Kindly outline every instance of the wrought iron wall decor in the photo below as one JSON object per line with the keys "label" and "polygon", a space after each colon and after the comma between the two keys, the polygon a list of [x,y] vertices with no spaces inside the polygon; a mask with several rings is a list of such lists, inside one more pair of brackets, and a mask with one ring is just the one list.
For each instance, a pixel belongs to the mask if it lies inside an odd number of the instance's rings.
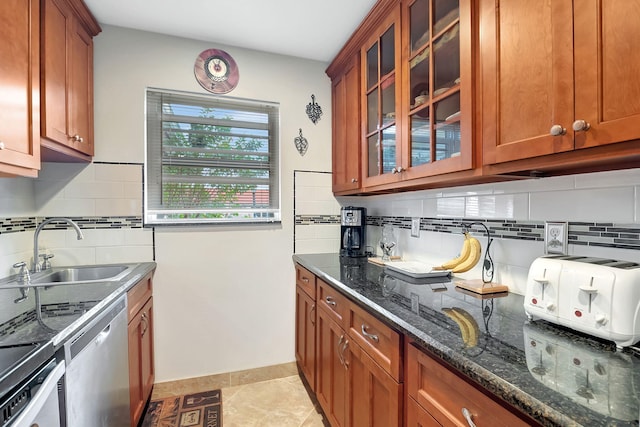
{"label": "wrought iron wall decor", "polygon": [[294,142],[297,149],[301,156],[305,155],[308,148],[308,143],[307,139],[303,136],[301,127],[299,130],[299,136],[295,137]]}
{"label": "wrought iron wall decor", "polygon": [[315,102],[315,96],[313,93],[311,96],[312,102],[309,103],[306,108],[306,113],[311,121],[315,124],[319,121],[322,115],[322,109],[320,105]]}

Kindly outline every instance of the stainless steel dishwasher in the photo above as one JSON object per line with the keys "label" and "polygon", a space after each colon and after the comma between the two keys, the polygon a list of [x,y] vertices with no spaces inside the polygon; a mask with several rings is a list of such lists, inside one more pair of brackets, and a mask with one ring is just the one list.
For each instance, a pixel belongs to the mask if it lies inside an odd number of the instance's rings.
{"label": "stainless steel dishwasher", "polygon": [[126,295],[123,295],[106,310],[92,321],[64,345],[67,368],[65,382],[65,388],[67,427],[130,427],[130,410]]}

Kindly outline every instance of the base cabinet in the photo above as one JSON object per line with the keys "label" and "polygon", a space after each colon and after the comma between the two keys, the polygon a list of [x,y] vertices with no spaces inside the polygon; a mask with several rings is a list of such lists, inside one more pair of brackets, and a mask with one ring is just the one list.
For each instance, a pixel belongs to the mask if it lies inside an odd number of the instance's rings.
{"label": "base cabinet", "polygon": [[153,337],[153,309],[152,286],[152,278],[150,274],[128,292],[129,321],[128,330],[129,370],[130,395],[131,427],[137,427],[146,404],[151,395],[155,377],[154,364]]}
{"label": "base cabinet", "polygon": [[304,375],[311,389],[315,391],[315,376],[316,352],[315,345],[316,325],[315,300],[305,292],[300,286],[296,286],[296,338],[295,342],[296,360],[301,371]]}
{"label": "base cabinet", "polygon": [[[297,274],[296,299],[296,357],[300,370],[313,390],[326,418],[332,427],[398,427],[402,425],[402,402],[403,388],[401,380],[401,365],[399,358],[402,353],[399,334],[380,322],[372,318],[335,289],[300,266],[296,266]],[[308,339],[314,333],[315,343],[315,353],[308,350],[311,346]],[[314,282],[316,299],[312,300],[307,292]],[[311,359],[308,355],[314,353],[313,363],[308,363]],[[309,373],[313,366],[315,375]],[[316,323],[311,325],[311,319]]]}
{"label": "base cabinet", "polygon": [[[513,427],[538,425],[532,420],[524,420],[507,409],[501,404],[463,379],[443,364],[411,344],[407,344],[407,401],[415,400],[416,407],[411,408],[412,402],[407,405],[413,412],[407,426],[439,425],[446,426],[463,426],[470,425],[502,427]],[[430,424],[431,418],[437,422]]]}

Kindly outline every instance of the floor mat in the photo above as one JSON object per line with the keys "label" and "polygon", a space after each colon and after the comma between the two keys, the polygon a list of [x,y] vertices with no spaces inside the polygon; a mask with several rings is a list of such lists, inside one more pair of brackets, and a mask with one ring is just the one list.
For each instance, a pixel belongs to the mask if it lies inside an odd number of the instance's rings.
{"label": "floor mat", "polygon": [[151,401],[145,414],[141,427],[222,427],[222,398],[220,389],[209,391],[172,397]]}

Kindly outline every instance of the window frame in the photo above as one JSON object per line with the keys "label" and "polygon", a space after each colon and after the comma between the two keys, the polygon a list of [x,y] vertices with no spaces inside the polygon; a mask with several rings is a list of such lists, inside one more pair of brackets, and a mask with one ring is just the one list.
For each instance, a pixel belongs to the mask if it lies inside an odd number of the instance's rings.
{"label": "window frame", "polygon": [[[147,87],[144,92],[144,163],[143,226],[206,226],[272,224],[281,223],[281,188],[282,182],[281,171],[280,126],[280,103],[274,102],[199,93]],[[157,94],[192,100],[196,105],[198,100],[202,100],[202,107],[207,104],[213,108],[237,108],[240,112],[244,106],[246,111],[256,112],[262,109],[262,113],[267,114],[267,151],[269,176],[268,180],[269,208],[161,208],[163,185],[166,181],[162,179],[163,158],[151,158],[149,156],[162,155],[162,139],[164,121],[161,113],[159,119],[150,117],[150,92]],[[150,141],[150,120],[155,120],[160,126],[160,141]],[[207,163],[213,168],[220,160],[212,159]],[[172,215],[183,215],[186,217],[164,217]],[[210,217],[223,213],[225,217]],[[208,214],[206,218],[197,215]],[[194,183],[199,176],[195,175]],[[162,106],[161,100],[157,105]],[[226,119],[214,119],[220,121]]]}

